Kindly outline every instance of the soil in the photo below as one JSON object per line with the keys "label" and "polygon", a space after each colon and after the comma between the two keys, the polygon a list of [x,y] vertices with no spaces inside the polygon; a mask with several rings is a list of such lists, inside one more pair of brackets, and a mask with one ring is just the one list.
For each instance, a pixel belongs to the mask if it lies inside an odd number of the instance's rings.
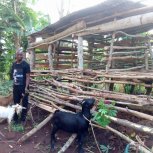
{"label": "soil", "polygon": [[[0,124],[0,153],[50,153],[50,137],[51,127],[50,123],[49,123],[40,130],[34,135],[27,140],[27,141],[20,145],[16,143],[18,139],[33,128],[32,124],[30,119],[28,119],[25,127],[25,131],[23,132],[8,132],[7,123],[5,122]],[[123,153],[125,148],[127,144],[127,142],[110,132],[105,130],[94,128],[96,129],[94,129],[97,140],[100,145],[110,146],[111,149],[107,152],[104,153]],[[95,143],[91,129],[90,129],[84,145],[85,153],[99,153]],[[52,153],[57,153],[60,149],[66,142],[70,136],[71,134],[61,131],[60,130],[57,134],[57,141],[55,145],[55,151]],[[38,116],[36,111],[34,114],[34,120],[38,123],[39,123],[45,118],[49,115],[45,112],[44,111],[40,111],[40,115]],[[75,141],[67,150],[65,153],[77,153],[77,142]],[[119,131],[124,131],[125,133],[125,128],[115,125],[111,125],[112,127],[115,126],[115,129],[120,129]],[[149,137],[150,139],[149,140],[150,146],[153,145],[153,138]],[[134,131],[126,131],[130,133]]]}

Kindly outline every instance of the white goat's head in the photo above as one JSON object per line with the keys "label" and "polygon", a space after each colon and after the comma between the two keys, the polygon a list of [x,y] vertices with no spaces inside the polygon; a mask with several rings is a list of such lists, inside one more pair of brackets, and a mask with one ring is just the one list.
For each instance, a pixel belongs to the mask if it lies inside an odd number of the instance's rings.
{"label": "white goat's head", "polygon": [[22,109],[26,109],[27,108],[20,106],[22,105],[17,104],[16,105],[12,105],[12,108],[15,108],[15,112],[18,114],[21,113]]}

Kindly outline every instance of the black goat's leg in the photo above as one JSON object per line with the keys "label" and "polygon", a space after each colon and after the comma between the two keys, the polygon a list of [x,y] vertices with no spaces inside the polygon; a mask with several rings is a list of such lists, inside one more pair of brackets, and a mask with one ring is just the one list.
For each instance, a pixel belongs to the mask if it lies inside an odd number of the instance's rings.
{"label": "black goat's leg", "polygon": [[78,133],[78,153],[84,153],[83,144],[85,136],[86,135],[85,132],[81,132],[83,133]]}
{"label": "black goat's leg", "polygon": [[58,127],[55,125],[53,125],[53,128],[51,134],[51,150],[54,151],[54,148],[56,140],[55,135],[58,130]]}

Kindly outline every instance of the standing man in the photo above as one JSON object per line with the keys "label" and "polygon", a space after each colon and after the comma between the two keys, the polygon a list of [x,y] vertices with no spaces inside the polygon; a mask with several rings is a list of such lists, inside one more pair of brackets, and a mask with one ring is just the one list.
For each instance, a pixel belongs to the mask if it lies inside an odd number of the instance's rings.
{"label": "standing man", "polygon": [[[16,56],[16,61],[12,64],[11,73],[11,78],[13,81],[13,99],[15,104],[19,103],[24,107],[26,107],[27,108],[22,110],[22,111],[20,120],[22,125],[25,126],[26,117],[27,113],[28,105],[28,93],[30,78],[30,68],[29,64],[25,61],[23,59],[23,53],[21,49],[17,51]],[[18,116],[15,112],[14,119],[15,123],[19,123]]]}

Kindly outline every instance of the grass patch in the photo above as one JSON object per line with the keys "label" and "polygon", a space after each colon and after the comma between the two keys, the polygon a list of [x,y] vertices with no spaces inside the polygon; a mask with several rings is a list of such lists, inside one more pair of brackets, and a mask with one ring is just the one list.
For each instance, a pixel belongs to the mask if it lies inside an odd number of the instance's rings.
{"label": "grass patch", "polygon": [[12,131],[17,132],[24,132],[24,126],[23,128],[22,124],[12,124],[11,127]]}

